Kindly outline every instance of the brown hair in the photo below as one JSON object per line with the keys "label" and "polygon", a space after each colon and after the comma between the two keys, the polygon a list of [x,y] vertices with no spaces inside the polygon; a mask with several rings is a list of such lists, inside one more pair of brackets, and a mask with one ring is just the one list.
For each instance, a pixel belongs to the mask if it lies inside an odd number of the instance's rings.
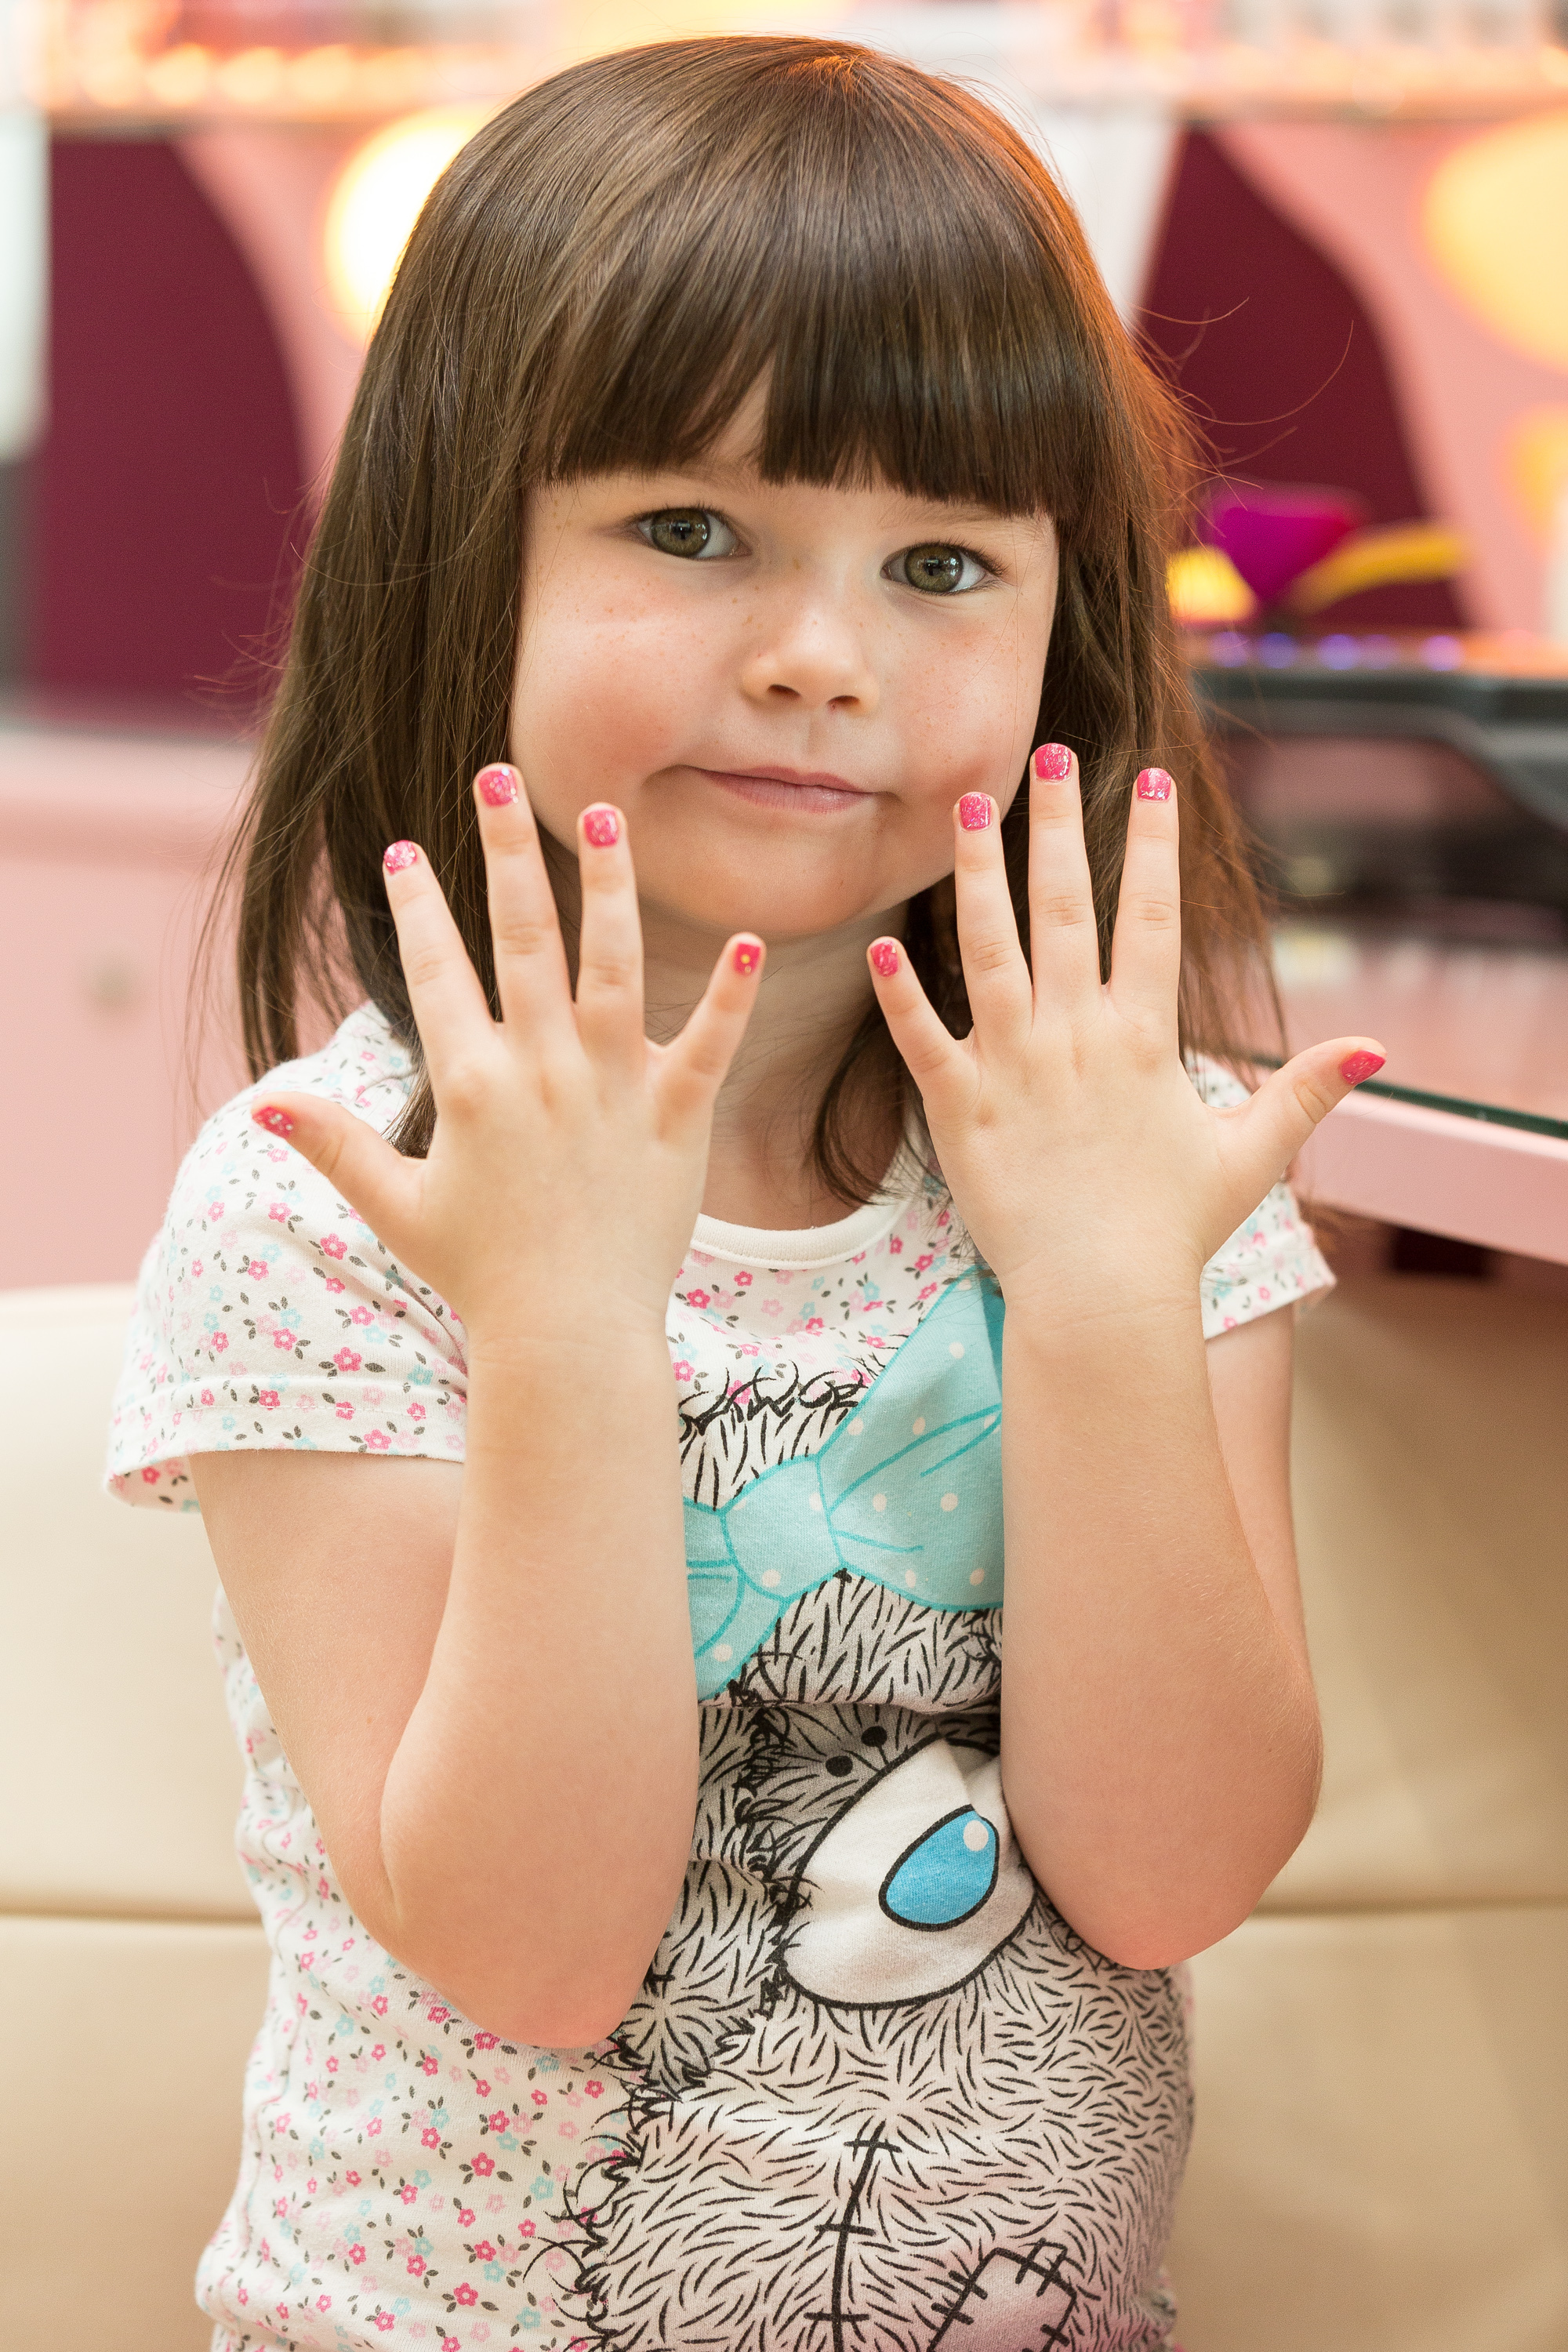
{"label": "brown hair", "polygon": [[[1259,969],[1262,919],[1234,816],[1210,767],[1172,632],[1163,572],[1193,478],[1182,413],[1118,321],[1069,205],[1025,138],[975,96],[854,43],[779,37],[689,39],[593,58],[527,91],[469,142],[426,201],[374,338],[300,586],[292,635],[237,859],[243,865],[238,952],[246,1048],[255,1075],[297,1053],[301,991],[337,1012],[364,992],[418,1051],[379,864],[385,842],[411,835],[433,860],[481,980],[492,983],[483,872],[469,789],[475,770],[505,753],[519,612],[521,502],[531,486],[613,469],[653,470],[698,458],[766,375],[760,467],[768,480],[841,484],[878,476],[911,495],[1052,516],[1060,541],[1060,587],[1036,734],[1077,751],[1103,951],[1108,953],[1132,777],[1157,758],[1183,786],[1184,1041],[1226,1053],[1247,972]],[[884,1023],[873,1010],[829,1083],[815,1125],[815,1161],[828,1189],[852,1201],[873,1188],[847,1140],[849,1094],[905,1084]],[[946,883],[910,907],[908,949],[934,1002],[957,1032],[969,1022]],[[1020,925],[1027,947],[1026,787],[1003,828]],[[405,1151],[426,1149],[434,1110],[423,1078],[395,1133]]]}

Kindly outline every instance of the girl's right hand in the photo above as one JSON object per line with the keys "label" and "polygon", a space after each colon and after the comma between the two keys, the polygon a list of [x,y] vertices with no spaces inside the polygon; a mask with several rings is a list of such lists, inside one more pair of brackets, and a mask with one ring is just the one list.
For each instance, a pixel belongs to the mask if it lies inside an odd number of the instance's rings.
{"label": "girl's right hand", "polygon": [[405,1159],[361,1118],[314,1095],[259,1092],[251,1117],[300,1151],[331,1182],[402,1265],[432,1286],[464,1321],[471,1349],[493,1341],[573,1337],[604,1318],[664,1327],[668,1296],[700,1208],[714,1102],[754,1004],[764,951],[754,936],[731,939],[683,1032],[667,1046],[645,1036],[640,927],[632,863],[620,812],[598,803],[577,821],[583,911],[574,1001],[560,924],[531,812],[515,768],[486,768],[475,782],[501,1018],[494,1020],[437,879],[415,844],[394,843],[384,860],[399,950],[438,1114],[427,1159]]}

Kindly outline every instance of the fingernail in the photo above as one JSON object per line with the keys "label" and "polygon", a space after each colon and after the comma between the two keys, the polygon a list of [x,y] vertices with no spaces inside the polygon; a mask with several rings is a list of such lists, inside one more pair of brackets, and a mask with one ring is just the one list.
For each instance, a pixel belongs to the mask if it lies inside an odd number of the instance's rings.
{"label": "fingernail", "polygon": [[1034,755],[1034,770],[1037,777],[1044,781],[1063,781],[1070,774],[1071,754],[1066,746],[1054,742],[1038,747]]}
{"label": "fingernail", "polygon": [[989,795],[976,793],[969,793],[961,796],[958,804],[960,823],[965,830],[981,830],[989,826],[992,817],[992,802]]}
{"label": "fingernail", "polygon": [[418,860],[418,851],[414,843],[405,840],[393,843],[384,854],[384,866],[388,873],[400,871],[409,867]]}
{"label": "fingernail", "polygon": [[276,1136],[286,1138],[293,1132],[295,1125],[294,1118],[281,1108],[273,1104],[253,1108],[250,1115],[254,1122]]}
{"label": "fingernail", "polygon": [[511,804],[517,800],[519,793],[519,779],[515,771],[507,765],[498,763],[480,772],[477,779],[477,785],[481,797],[488,805],[497,807]]}
{"label": "fingernail", "polygon": [[869,951],[872,963],[879,975],[885,977],[893,977],[900,969],[900,950],[897,943],[889,940],[880,940],[872,944]]}
{"label": "fingernail", "polygon": [[607,847],[615,845],[620,837],[620,820],[618,813],[608,804],[595,804],[585,811],[582,819],[584,836],[590,845],[596,847]]}
{"label": "fingernail", "polygon": [[743,940],[737,942],[732,952],[732,967],[740,976],[750,977],[758,968],[763,959],[763,949],[760,942]]}
{"label": "fingernail", "polygon": [[1149,768],[1140,773],[1136,785],[1137,797],[1143,800],[1163,802],[1170,798],[1173,786],[1173,780],[1167,772],[1160,768]]}
{"label": "fingernail", "polygon": [[1340,1074],[1352,1086],[1357,1085],[1373,1076],[1384,1066],[1385,1056],[1363,1050],[1351,1055],[1340,1065]]}

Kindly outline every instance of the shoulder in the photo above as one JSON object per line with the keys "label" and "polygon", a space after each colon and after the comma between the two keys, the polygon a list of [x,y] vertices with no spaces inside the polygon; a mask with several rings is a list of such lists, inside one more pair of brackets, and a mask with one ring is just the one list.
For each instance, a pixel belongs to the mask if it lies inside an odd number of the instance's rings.
{"label": "shoulder", "polygon": [[322,1095],[384,1130],[401,1109],[413,1084],[410,1060],[376,1008],[366,1004],[351,1015],[321,1051],[283,1066],[224,1106],[204,1127],[179,1171],[163,1223],[144,1260],[111,1428],[110,1484],[125,1499],[186,1506],[193,1500],[184,1460],[190,1453],[258,1446],[432,1453],[431,1406],[460,1404],[464,1372],[459,1333],[442,1300],[398,1265],[344,1200],[304,1160],[255,1125],[250,1110],[267,1085]]}
{"label": "shoulder", "polygon": [[[1204,1268],[1201,1295],[1204,1332],[1211,1339],[1333,1286],[1333,1276],[1316,1244],[1312,1230],[1288,1182],[1276,1184]],[[1218,1109],[1246,1102],[1250,1090],[1233,1070],[1205,1055],[1189,1056],[1188,1073],[1204,1100]]]}

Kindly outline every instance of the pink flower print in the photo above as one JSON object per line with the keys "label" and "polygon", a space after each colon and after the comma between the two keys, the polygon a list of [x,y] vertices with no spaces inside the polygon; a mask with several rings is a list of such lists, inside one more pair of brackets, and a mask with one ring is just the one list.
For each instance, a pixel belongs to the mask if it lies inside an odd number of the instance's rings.
{"label": "pink flower print", "polygon": [[220,1202],[214,1202],[209,1205],[207,1212],[209,1221],[216,1223],[221,1220],[225,1213],[224,1204]]}
{"label": "pink flower print", "polygon": [[330,1234],[321,1238],[320,1246],[324,1253],[334,1259],[341,1260],[346,1255],[346,1244],[339,1235]]}
{"label": "pink flower print", "polygon": [[417,2200],[418,2190],[414,2184],[405,2182],[397,2193],[405,2206],[410,2205]]}
{"label": "pink flower print", "polygon": [[384,2044],[378,2042],[373,2046],[371,2054],[374,2061],[379,2062],[385,2057],[385,2049]]}
{"label": "pink flower print", "polygon": [[442,2004],[433,2003],[428,2008],[426,2013],[428,2021],[433,2023],[440,2023],[447,2021],[450,2015],[448,2008]]}
{"label": "pink flower print", "polygon": [[330,2074],[335,2074],[339,2070],[340,2063],[336,2056],[329,2056],[325,2062],[325,2071]]}
{"label": "pink flower print", "polygon": [[819,1317],[808,1318],[805,1323],[804,1328],[806,1333],[820,1333],[825,1329],[825,1324],[823,1318]]}
{"label": "pink flower print", "polygon": [[777,1299],[769,1299],[763,1302],[763,1309],[765,1314],[772,1315],[776,1315],[781,1311],[780,1303]]}
{"label": "pink flower print", "polygon": [[319,2312],[324,2313],[331,2307],[331,2298],[330,2294],[323,2294],[318,2297],[316,2306]]}
{"label": "pink flower print", "polygon": [[363,1359],[359,1353],[345,1345],[336,1352],[332,1360],[340,1370],[345,1373],[355,1371],[361,1369]]}
{"label": "pink flower print", "polygon": [[287,1222],[288,1212],[286,1204],[281,1202],[275,1202],[268,1205],[268,1216],[271,1221],[279,1222]]}
{"label": "pink flower print", "polygon": [[461,2352],[461,2339],[454,2336],[449,2336],[443,2331],[439,2335],[440,2352]]}
{"label": "pink flower print", "polygon": [[365,1439],[366,1450],[384,1451],[389,1448],[391,1441],[389,1434],[384,1431],[377,1430],[368,1433]]}
{"label": "pink flower print", "polygon": [[541,2089],[535,2089],[531,2095],[532,2103],[537,2106],[543,2107],[547,2103],[548,2095]]}
{"label": "pink flower print", "polygon": [[420,2062],[423,2072],[428,2076],[432,2076],[439,2073],[439,2061],[432,2054],[426,2053]]}
{"label": "pink flower print", "polygon": [[498,2108],[490,2114],[488,2119],[491,2129],[497,2132],[505,2130],[509,2120],[505,2111]]}
{"label": "pink flower print", "polygon": [[374,1996],[371,2005],[374,2012],[379,2016],[384,2016],[387,2013],[388,2004],[386,1996]]}
{"label": "pink flower print", "polygon": [[914,1260],[912,1270],[917,1273],[924,1273],[933,1264],[933,1255],[930,1252],[923,1252]]}
{"label": "pink flower print", "polygon": [[482,2099],[489,2095],[490,2085],[488,2081],[479,2078],[475,2078],[475,2087],[478,2096]]}
{"label": "pink flower print", "polygon": [[192,1263],[191,1273],[193,1278],[200,1279],[204,1272],[204,1262],[198,1258]]}
{"label": "pink flower print", "polygon": [[258,1394],[258,1402],[262,1408],[268,1410],[278,1410],[279,1405],[279,1392],[275,1390],[261,1390]]}
{"label": "pink flower print", "polygon": [[596,2079],[591,2079],[584,2084],[584,2090],[589,2096],[595,2098],[603,2095],[603,2083]]}
{"label": "pink flower print", "polygon": [[374,1311],[362,1304],[350,1310],[350,1320],[358,1325],[367,1325],[374,1321]]}
{"label": "pink flower print", "polygon": [[568,2121],[561,2124],[559,2127],[559,2136],[563,2138],[576,2137],[579,2128],[575,2123]]}
{"label": "pink flower print", "polygon": [[455,2290],[455,2301],[465,2307],[473,2306],[479,2301],[477,2289],[469,2283],[465,2281],[459,2284]]}
{"label": "pink flower print", "polygon": [[521,2237],[532,2237],[536,2232],[536,2225],[532,2220],[525,2220],[519,2225],[518,2233]]}
{"label": "pink flower print", "polygon": [[393,2315],[378,2310],[374,2315],[374,2322],[379,2331],[385,2332],[392,2330],[395,2324]]}
{"label": "pink flower print", "polygon": [[348,2185],[354,2187],[361,2185],[361,2177],[356,2170],[349,2170],[345,2175],[345,2179]]}
{"label": "pink flower print", "polygon": [[495,2171],[494,2159],[485,2153],[481,2151],[472,2158],[471,2168],[475,2174],[483,2177],[488,2177]]}
{"label": "pink flower print", "polygon": [[927,1284],[921,1287],[918,1294],[919,1300],[924,1300],[935,1295],[939,1286],[932,1284]]}
{"label": "pink flower print", "polygon": [[341,1278],[334,1276],[324,1277],[324,1286],[329,1293],[341,1294],[345,1290],[346,1285]]}
{"label": "pink flower print", "polygon": [[742,1269],[737,1272],[734,1277],[734,1281],[736,1288],[745,1288],[751,1286],[753,1279],[752,1272],[748,1270]]}
{"label": "pink flower print", "polygon": [[367,2137],[374,2137],[379,2136],[382,2130],[382,2123],[380,2118],[373,2118],[367,2125],[366,2129]]}
{"label": "pink flower print", "polygon": [[353,1418],[354,1408],[351,1405],[346,1403],[340,1403],[335,1407],[336,1417],[342,1421],[346,1421]]}
{"label": "pink flower print", "polygon": [[498,2039],[496,2034],[488,2031],[476,2032],[473,2038],[475,2049],[490,2049],[497,2046]]}
{"label": "pink flower print", "polygon": [[710,1303],[710,1294],[704,1289],[695,1288],[686,1293],[686,1303],[695,1308],[701,1309],[707,1308]]}
{"label": "pink flower print", "polygon": [[200,1392],[200,1402],[203,1406],[212,1406],[215,1402],[215,1392],[209,1387]]}
{"label": "pink flower print", "polygon": [[1236,1328],[1236,1318],[1228,1315],[1224,1318],[1223,1328],[1227,1330]]}
{"label": "pink flower print", "polygon": [[470,2251],[476,2259],[486,2262],[496,2260],[496,2248],[489,2240],[480,2240],[472,2246]]}
{"label": "pink flower print", "polygon": [[221,1330],[212,1335],[210,1345],[213,1352],[220,1354],[227,1349],[228,1344],[227,1335]]}
{"label": "pink flower print", "polygon": [[366,2258],[366,2251],[363,2246],[355,2244],[350,2251],[350,2261],[357,2265],[363,2264]]}
{"label": "pink flower print", "polygon": [[416,1402],[410,1404],[407,1408],[407,1416],[411,1421],[419,1422],[426,1418],[426,1407],[422,1404]]}
{"label": "pink flower print", "polygon": [[901,1237],[892,1236],[889,1240],[888,1244],[889,1255],[901,1255],[903,1248]]}
{"label": "pink flower print", "polygon": [[274,1328],[271,1334],[272,1341],[276,1349],[292,1352],[295,1344],[292,1332],[286,1328],[279,1327]]}
{"label": "pink flower print", "polygon": [[253,1258],[247,1264],[245,1269],[250,1279],[258,1283],[266,1280],[268,1269],[264,1261]]}
{"label": "pink flower print", "polygon": [[473,2225],[476,2217],[473,2208],[460,2207],[458,2212],[459,2226],[466,2228]]}
{"label": "pink flower print", "polygon": [[1259,1286],[1258,1296],[1262,1300],[1267,1301],[1271,1298],[1271,1288],[1267,1286]]}
{"label": "pink flower print", "polygon": [[678,1360],[673,1365],[673,1372],[678,1381],[689,1381],[695,1377],[692,1365],[687,1360]]}

